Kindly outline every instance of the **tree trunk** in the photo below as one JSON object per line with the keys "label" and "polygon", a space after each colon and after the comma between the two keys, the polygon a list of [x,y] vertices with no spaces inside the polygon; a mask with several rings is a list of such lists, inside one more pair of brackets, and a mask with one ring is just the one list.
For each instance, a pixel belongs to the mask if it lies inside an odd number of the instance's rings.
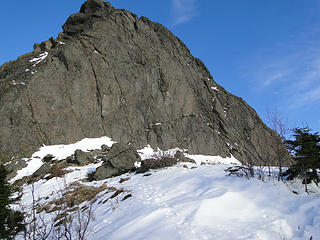
{"label": "tree trunk", "polygon": [[306,170],[304,178],[305,184],[305,192],[309,194],[308,192],[307,185],[307,172]]}

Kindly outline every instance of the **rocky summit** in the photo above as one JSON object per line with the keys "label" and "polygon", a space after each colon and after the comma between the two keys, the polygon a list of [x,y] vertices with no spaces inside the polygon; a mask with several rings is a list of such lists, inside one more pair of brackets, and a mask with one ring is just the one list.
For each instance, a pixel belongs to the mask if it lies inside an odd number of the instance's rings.
{"label": "rocky summit", "polygon": [[254,110],[240,98],[228,93],[224,88],[217,84],[202,61],[194,57],[182,41],[161,25],[122,9],[115,9],[110,3],[97,0],[88,0],[82,5],[79,13],[71,15],[63,26],[63,32],[58,35],[57,39],[51,38],[47,41],[34,45],[34,51],[19,57],[16,61],[5,63],[0,69],[0,151],[15,155],[28,156],[42,145],[68,144],[85,138],[107,136],[118,142],[131,145],[136,149],[149,145],[154,148],[158,147],[164,150],[174,148],[187,149],[190,154],[219,155],[223,157],[232,155],[242,162],[276,162],[275,146],[279,140],[279,136],[265,125]]}

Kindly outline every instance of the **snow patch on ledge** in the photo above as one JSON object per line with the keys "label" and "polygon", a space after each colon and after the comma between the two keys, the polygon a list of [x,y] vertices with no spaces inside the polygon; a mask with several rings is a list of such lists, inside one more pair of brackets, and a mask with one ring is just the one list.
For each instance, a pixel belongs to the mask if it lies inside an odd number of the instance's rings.
{"label": "snow patch on ledge", "polygon": [[140,156],[142,161],[146,159],[154,158],[156,156],[168,156],[172,157],[177,153],[175,152],[179,151],[183,152],[184,150],[178,148],[170,149],[166,151],[164,151],[159,148],[155,151],[150,145],[147,145],[146,147],[140,150],[137,150],[137,151]]}
{"label": "snow patch on ledge", "polygon": [[33,154],[32,157],[37,157],[42,159],[44,157],[49,154],[55,155],[55,159],[60,160],[64,159],[71,155],[75,152],[75,150],[79,149],[85,152],[96,149],[101,149],[101,145],[106,145],[110,147],[116,142],[112,141],[110,138],[106,137],[103,137],[99,138],[86,138],[73,144],[65,145],[59,145],[45,146],[41,147],[39,151]]}
{"label": "snow patch on ledge", "polygon": [[195,155],[183,154],[187,157],[194,160],[197,164],[205,163],[212,164],[237,164],[241,165],[241,164],[231,153],[231,157],[228,157],[224,158],[220,156],[201,155]]}
{"label": "snow patch on ledge", "polygon": [[[199,165],[202,163],[213,164],[234,164],[241,165],[241,161],[240,163],[231,153],[231,157],[228,157],[224,158],[220,156],[200,155],[192,155],[185,153],[184,152],[185,157],[192,159]],[[170,149],[166,151],[162,151],[162,150],[158,148],[156,152],[150,145],[146,145],[148,146],[140,150],[138,150],[138,154],[139,154],[142,160],[142,161],[146,159],[154,158],[157,156],[162,157],[160,156],[165,156],[174,157],[177,151],[185,152],[188,150],[186,149],[180,149],[178,148]]]}
{"label": "snow patch on ledge", "polygon": [[28,61],[30,62],[34,62],[36,63],[32,66],[34,67],[40,63],[42,61],[48,56],[48,52],[43,52],[45,53],[40,54],[38,58],[34,58]]}

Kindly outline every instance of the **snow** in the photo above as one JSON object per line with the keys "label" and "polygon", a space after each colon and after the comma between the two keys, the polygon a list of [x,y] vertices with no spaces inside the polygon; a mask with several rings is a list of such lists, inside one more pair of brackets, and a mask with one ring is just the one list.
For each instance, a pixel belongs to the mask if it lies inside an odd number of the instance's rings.
{"label": "snow", "polygon": [[23,159],[26,161],[27,167],[24,168],[18,171],[16,176],[12,179],[9,181],[12,183],[24,177],[24,176],[28,176],[31,175],[43,165],[43,163],[41,159],[37,158],[33,158],[29,159]]}
{"label": "snow", "polygon": [[14,80],[12,80],[12,84],[16,86],[17,85],[21,84],[22,85],[27,85],[23,82],[17,82]]}
{"label": "snow", "polygon": [[199,155],[193,155],[185,154],[185,156],[192,159],[196,161],[197,164],[205,163],[210,164],[234,164],[241,165],[241,163],[231,155],[231,157],[221,158],[223,157],[217,156]]}
{"label": "snow", "polygon": [[34,67],[40,63],[42,61],[48,56],[48,52],[43,52],[45,53],[40,54],[38,58],[34,58],[28,61],[30,62],[34,62],[36,63],[32,66]]}
{"label": "snow", "polygon": [[[285,239],[297,240],[308,239],[312,236],[313,240],[320,239],[320,192],[318,187],[314,186],[315,193],[308,195],[303,192],[303,186],[297,182],[290,182],[284,183],[277,181],[275,177],[267,177],[265,181],[261,181],[255,178],[247,179],[234,176],[227,176],[225,169],[235,164],[241,164],[233,156],[225,158],[217,156],[195,155],[184,153],[186,157],[194,159],[197,164],[187,163],[182,163],[172,167],[152,171],[150,176],[132,173],[101,181],[80,182],[88,186],[100,186],[105,183],[110,187],[121,188],[129,191],[133,196],[123,201],[123,194],[111,200],[105,201],[107,193],[102,193],[93,204],[94,216],[89,226],[87,240],[101,240],[105,239],[114,240],[138,240],[142,239],[159,240],[165,239],[194,240],[216,239],[223,240],[242,240],[247,239],[262,240]],[[85,179],[88,173],[94,171],[101,163],[78,167],[67,167],[71,172],[66,174],[63,178],[53,178],[47,181],[43,180],[34,183],[36,197],[42,198],[41,202],[52,200],[63,187],[73,182]],[[25,171],[31,172],[42,163],[40,159],[49,153],[54,155],[58,161],[70,155],[77,149],[85,151],[98,148],[103,144],[110,146],[114,143],[110,138],[104,137],[95,139],[85,139],[74,144],[67,145],[45,146],[33,155]],[[148,146],[138,151],[142,159],[146,159],[156,155],[174,155],[178,150],[183,151],[177,148],[166,151],[159,149],[155,150]],[[31,186],[24,185],[22,201],[27,210],[32,206]],[[120,178],[131,178],[127,181],[120,183]],[[300,194],[293,194],[293,189]],[[209,163],[204,165],[200,163]]]}
{"label": "snow", "polygon": [[158,156],[168,156],[172,157],[177,153],[175,152],[180,151],[182,152],[186,151],[186,149],[184,150],[178,148],[170,149],[166,151],[162,151],[162,150],[158,148],[156,152],[150,145],[147,145],[146,147],[142,149],[137,151],[141,158],[141,160],[143,160],[157,157]]}
{"label": "snow", "polygon": [[39,151],[33,154],[33,157],[37,157],[42,158],[49,154],[53,154],[57,160],[61,160],[71,155],[75,152],[75,150],[79,149],[86,152],[96,149],[101,149],[101,145],[106,145],[110,147],[116,142],[112,141],[110,138],[106,137],[103,137],[99,138],[86,138],[73,144],[65,145],[61,145],[45,146],[41,147]]}
{"label": "snow", "polygon": [[212,90],[218,91],[218,88],[216,87],[211,87]]}
{"label": "snow", "polygon": [[73,154],[78,149],[86,152],[92,150],[97,149],[101,149],[101,145],[106,145],[110,147],[116,142],[107,137],[102,137],[100,138],[86,138],[73,144],[65,145],[61,145],[43,146],[36,152],[32,155],[31,159],[27,160],[27,167],[24,168],[18,171],[16,176],[10,181],[13,182],[20,179],[24,177],[32,174],[42,166],[43,162],[41,161],[46,155],[51,154],[55,157],[56,160],[60,160],[65,159]]}
{"label": "snow", "polygon": [[[272,180],[268,182],[262,182],[256,179],[249,180],[226,176],[224,170],[227,165],[203,165],[193,169],[188,169],[178,166],[154,172],[147,178],[140,175],[131,175],[132,179],[122,184],[123,188],[132,190],[133,197],[121,203],[112,212],[105,214],[109,210],[104,206],[97,206],[95,213],[96,220],[90,226],[91,231],[89,239],[133,240],[144,239],[229,239],[255,239],[259,240],[282,239],[309,239],[312,235],[315,240],[320,234],[320,220],[318,216],[320,209],[319,196],[296,195],[289,191],[283,183]],[[109,185],[118,185],[118,178],[108,181]]]}

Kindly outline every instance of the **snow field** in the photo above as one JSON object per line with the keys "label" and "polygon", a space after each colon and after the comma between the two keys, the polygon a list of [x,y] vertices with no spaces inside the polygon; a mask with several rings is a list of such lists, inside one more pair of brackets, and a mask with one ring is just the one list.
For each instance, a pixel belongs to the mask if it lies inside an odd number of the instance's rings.
{"label": "snow field", "polygon": [[[308,239],[312,236],[314,240],[320,239],[320,192],[309,195],[303,193],[303,186],[295,183],[289,187],[273,178],[268,178],[263,182],[255,178],[247,179],[234,176],[227,176],[225,169],[240,162],[233,158],[222,158],[218,156],[186,155],[200,164],[202,162],[211,163],[207,165],[199,165],[188,163],[181,163],[176,166],[151,172],[151,177],[132,173],[101,181],[80,183],[90,186],[99,186],[106,183],[108,187],[112,186],[130,191],[133,196],[123,201],[123,195],[104,202],[107,196],[102,194],[93,206],[94,212],[94,220],[90,223],[88,239],[95,240],[105,239],[116,240],[139,240],[143,239],[154,240],[170,239],[203,240],[209,239],[230,240],[252,239],[257,240],[289,239],[296,240]],[[27,167],[19,171],[19,177],[32,173],[43,163],[38,160],[49,154],[53,154],[58,161],[74,153],[76,149],[88,150],[101,148],[102,143],[111,146],[114,142],[107,137],[98,139],[85,139],[72,145],[45,146],[33,155]],[[42,203],[56,198],[64,187],[73,182],[85,179],[88,173],[94,171],[101,163],[78,167],[68,167],[73,171],[60,178],[53,178],[47,181],[41,180],[34,184],[35,198],[42,198]],[[149,146],[138,151],[142,159],[146,159],[155,154],[174,155],[178,149],[174,149],[164,153],[159,149],[155,151]],[[25,186],[22,201],[28,210],[32,205],[31,186]],[[120,178],[131,177],[127,182],[119,183]],[[301,194],[292,193],[293,187],[302,189],[294,189]]]}
{"label": "snow field", "polygon": [[[304,195],[296,195],[289,191],[285,185],[275,180],[264,182],[254,179],[248,180],[236,177],[225,176],[225,165],[204,165],[194,169],[186,169],[181,166],[174,167],[154,172],[150,177],[144,177],[140,175],[134,175],[130,181],[123,183],[124,189],[132,189],[133,197],[119,204],[112,214],[98,216],[105,222],[98,221],[92,224],[92,239],[135,239],[250,239],[264,240],[279,239],[309,239],[312,235],[314,239],[319,239],[320,233],[320,220],[319,216],[320,210],[319,195],[310,196]],[[117,184],[117,179],[112,179],[108,184]]]}

